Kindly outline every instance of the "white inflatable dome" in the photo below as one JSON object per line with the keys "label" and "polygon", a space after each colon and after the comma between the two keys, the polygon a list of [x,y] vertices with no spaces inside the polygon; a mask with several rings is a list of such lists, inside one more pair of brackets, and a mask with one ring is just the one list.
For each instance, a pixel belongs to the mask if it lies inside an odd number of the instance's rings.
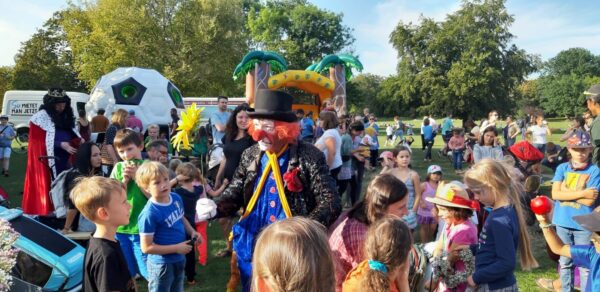
{"label": "white inflatable dome", "polygon": [[90,94],[90,98],[86,105],[86,111],[89,119],[97,114],[98,109],[105,109],[105,114],[109,119],[116,110],[120,108],[127,110],[135,110],[135,116],[141,120],[145,130],[149,124],[167,124],[171,122],[170,111],[171,108],[183,109],[183,96],[178,88],[156,70],[133,67],[121,67],[101,77],[98,81]]}

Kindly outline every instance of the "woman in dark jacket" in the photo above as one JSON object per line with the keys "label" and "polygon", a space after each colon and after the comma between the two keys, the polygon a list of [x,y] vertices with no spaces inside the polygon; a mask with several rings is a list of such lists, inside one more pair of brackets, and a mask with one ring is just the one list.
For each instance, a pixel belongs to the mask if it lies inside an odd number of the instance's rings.
{"label": "woman in dark jacket", "polygon": [[[225,134],[222,141],[224,157],[220,164],[219,170],[217,174],[216,183],[216,189],[232,180],[234,174],[240,162],[243,151],[256,143],[248,133],[248,127],[250,120],[247,113],[249,108],[248,104],[244,103],[236,107],[232,113],[226,125]],[[216,256],[226,256],[231,254],[231,241],[228,240],[233,224],[233,217],[225,217],[218,220],[227,240],[227,248],[219,252]]]}

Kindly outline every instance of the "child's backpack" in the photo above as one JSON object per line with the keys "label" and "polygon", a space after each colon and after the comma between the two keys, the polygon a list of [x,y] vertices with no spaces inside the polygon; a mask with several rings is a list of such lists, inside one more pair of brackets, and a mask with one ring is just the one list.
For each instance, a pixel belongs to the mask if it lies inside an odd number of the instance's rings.
{"label": "child's backpack", "polygon": [[75,168],[71,168],[60,173],[52,183],[50,190],[50,196],[53,205],[55,209],[55,214],[56,218],[62,218],[66,216],[67,211],[67,207],[65,201],[65,195],[67,187],[66,182],[66,178],[73,172],[78,170]]}
{"label": "child's backpack", "polygon": [[409,266],[410,266],[408,279],[409,283],[410,291],[423,291],[423,281],[429,262],[428,257],[421,244],[414,244],[411,248],[409,255]]}

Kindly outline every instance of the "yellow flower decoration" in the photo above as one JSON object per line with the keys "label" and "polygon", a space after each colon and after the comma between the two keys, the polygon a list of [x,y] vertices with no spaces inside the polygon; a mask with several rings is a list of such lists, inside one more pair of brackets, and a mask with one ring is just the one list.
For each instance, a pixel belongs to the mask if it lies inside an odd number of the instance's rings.
{"label": "yellow flower decoration", "polygon": [[191,149],[190,144],[191,138],[200,126],[200,121],[201,113],[205,108],[197,108],[195,102],[193,104],[187,107],[181,114],[181,118],[178,122],[177,134],[171,138],[171,143],[179,152],[180,148],[187,150]]}

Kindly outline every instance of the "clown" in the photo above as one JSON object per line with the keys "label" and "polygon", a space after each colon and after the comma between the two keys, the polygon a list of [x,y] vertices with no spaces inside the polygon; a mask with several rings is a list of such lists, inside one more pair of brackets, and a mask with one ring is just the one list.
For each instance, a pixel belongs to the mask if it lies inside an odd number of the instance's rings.
{"label": "clown", "polygon": [[244,212],[240,220],[233,228],[233,248],[235,253],[244,291],[249,291],[251,280],[251,263],[253,252],[253,245],[260,231],[269,224],[294,216],[305,216],[328,226],[340,215],[341,206],[334,179],[330,174],[323,153],[312,145],[298,140],[300,129],[296,116],[292,109],[293,97],[285,92],[265,89],[257,92],[254,111],[248,112],[249,117],[253,119],[248,130],[257,144],[245,150],[232,181],[219,199],[218,208],[220,215],[231,215],[243,206]]}
{"label": "clown", "polygon": [[[43,98],[43,104],[38,112],[31,117],[29,131],[28,158],[22,203],[23,213],[34,215],[49,215],[54,209],[49,196],[51,177],[54,178],[63,171],[71,167],[69,159],[76,153],[78,145],[84,142],[75,126],[75,119],[70,99],[61,88],[51,88]],[[49,157],[46,159],[40,158]]]}

